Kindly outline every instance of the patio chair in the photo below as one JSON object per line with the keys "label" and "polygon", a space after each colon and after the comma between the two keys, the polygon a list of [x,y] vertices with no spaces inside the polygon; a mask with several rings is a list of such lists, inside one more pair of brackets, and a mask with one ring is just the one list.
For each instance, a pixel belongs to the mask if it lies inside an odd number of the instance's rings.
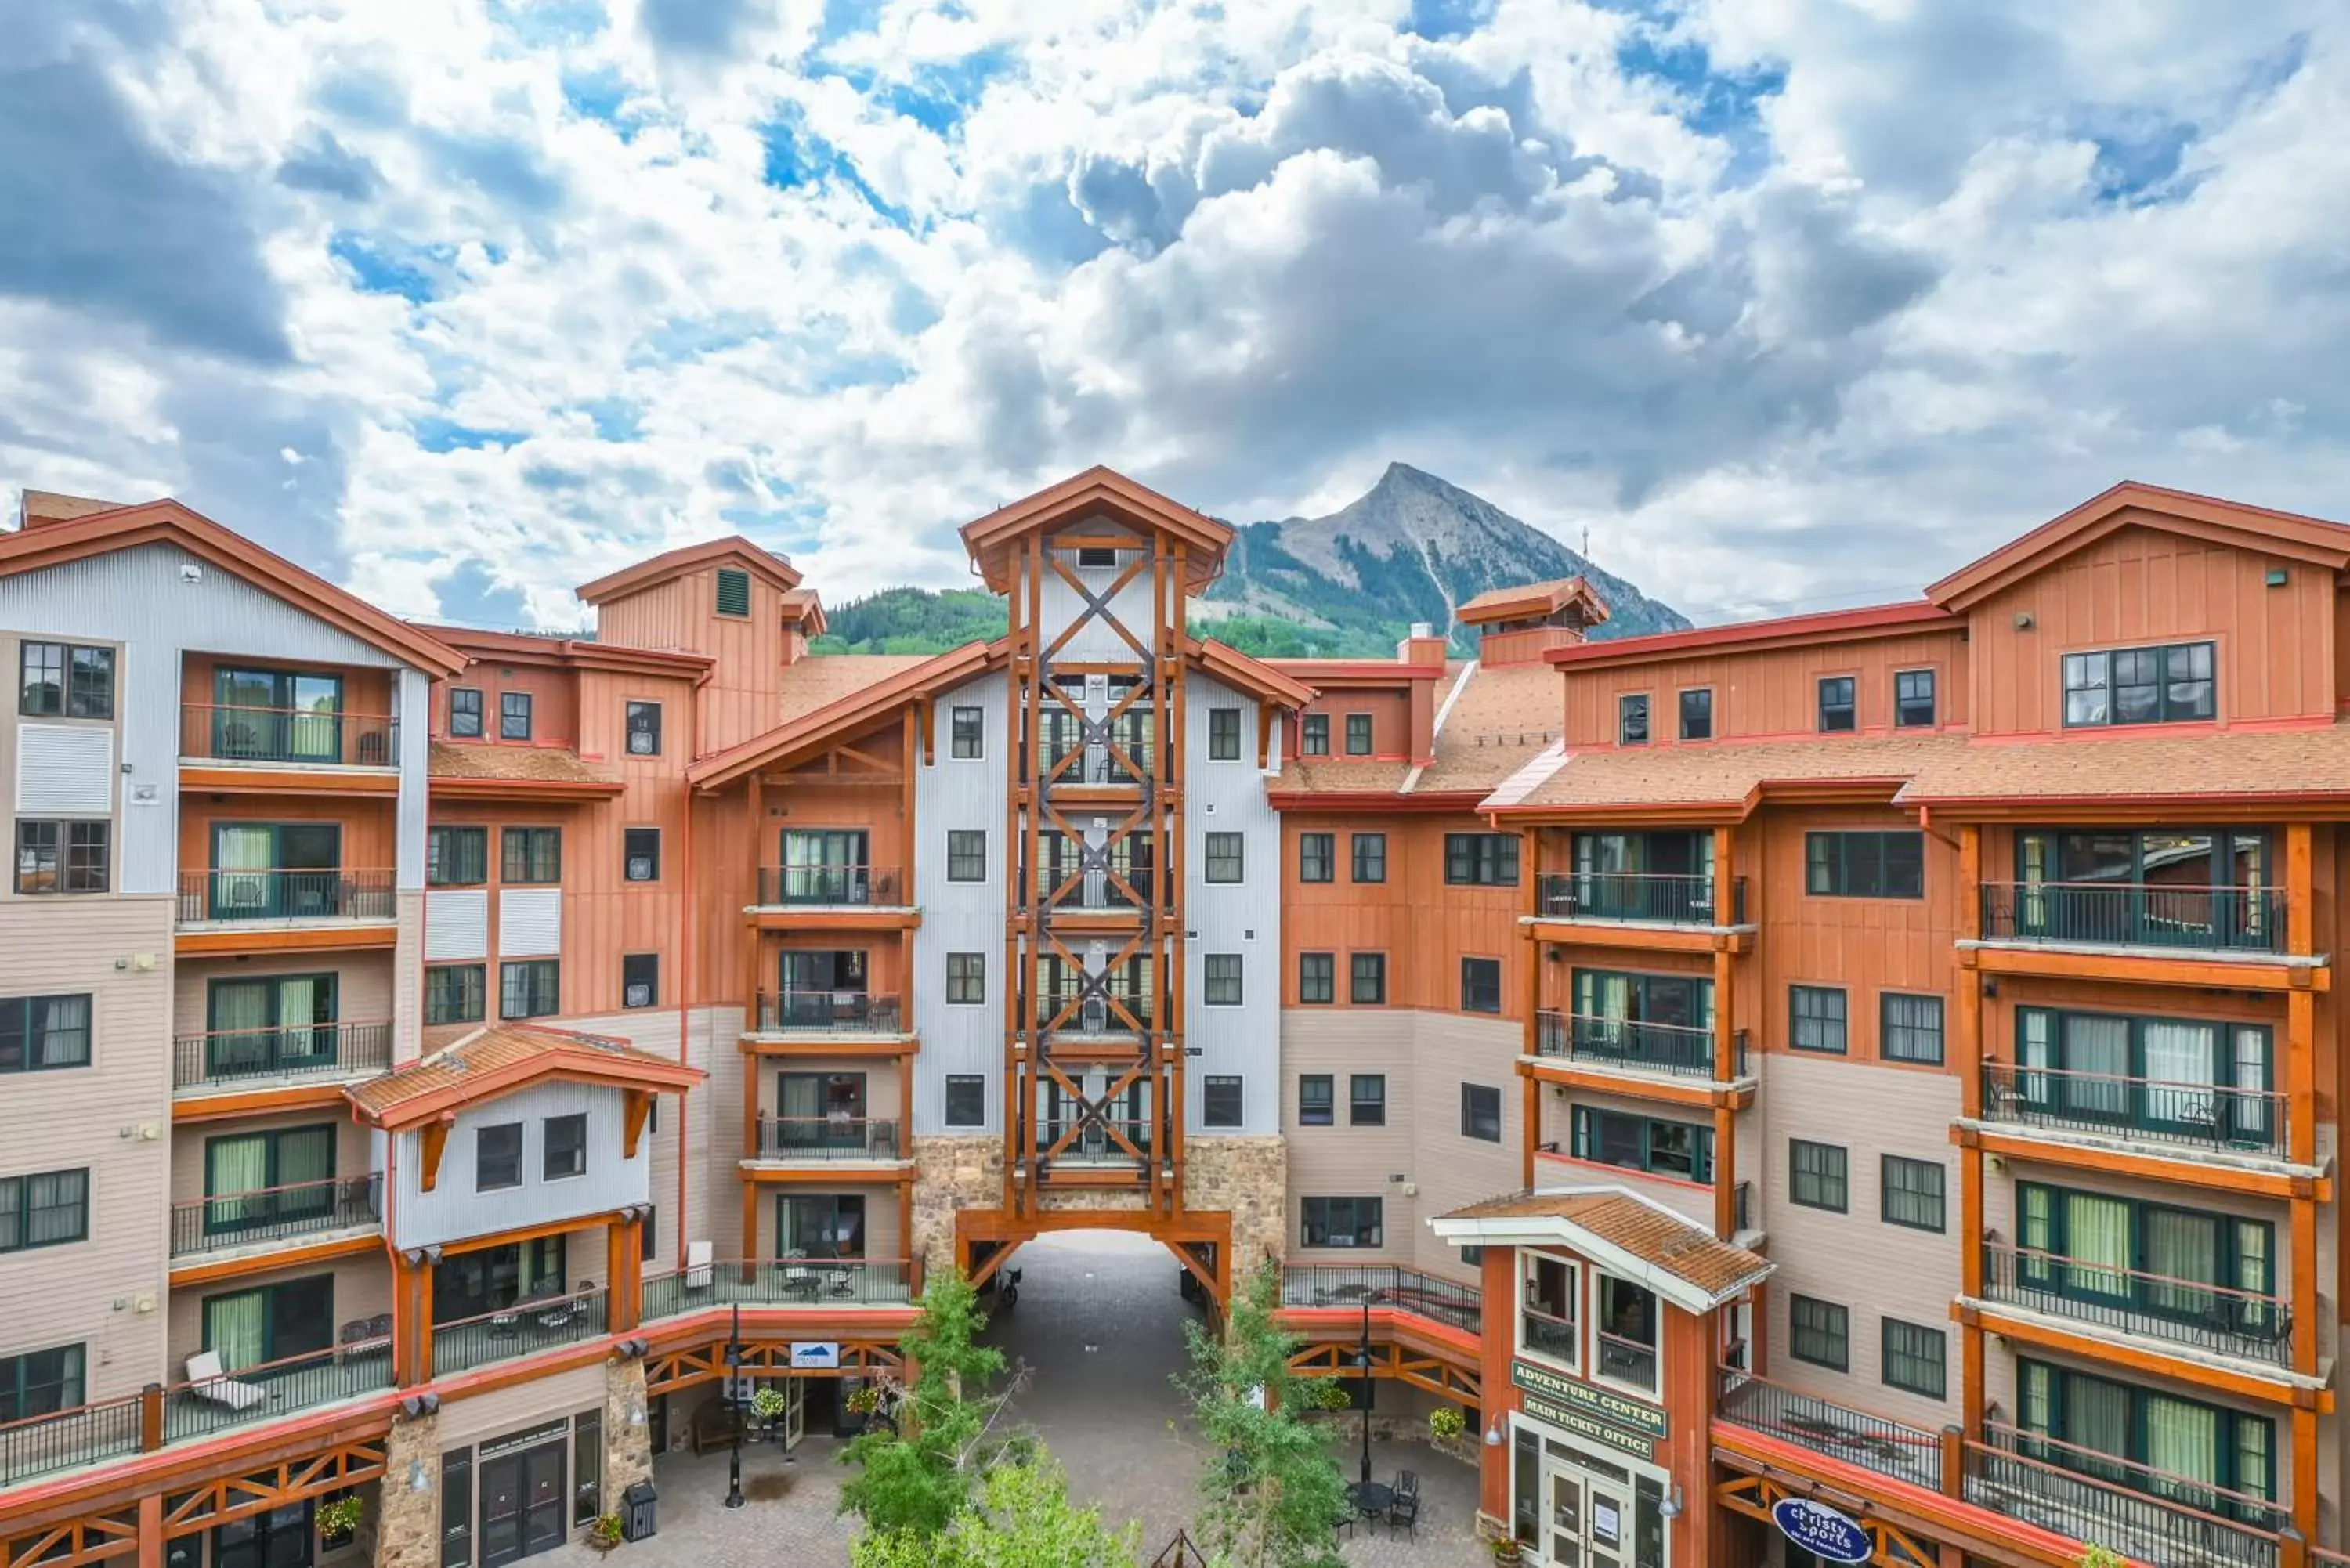
{"label": "patio chair", "polygon": [[684,1283],[685,1290],[697,1292],[711,1289],[713,1280],[713,1242],[705,1240],[688,1241]]}
{"label": "patio chair", "polygon": [[1399,1500],[1410,1499],[1416,1503],[1420,1494],[1420,1480],[1415,1471],[1408,1469],[1399,1469],[1392,1490]]}
{"label": "patio chair", "polygon": [[1407,1495],[1399,1491],[1386,1511],[1386,1521],[1390,1529],[1400,1527],[1416,1539],[1416,1523],[1420,1503],[1417,1493]]}
{"label": "patio chair", "polygon": [[267,1391],[260,1386],[233,1378],[225,1373],[218,1352],[207,1351],[187,1359],[186,1370],[192,1396],[235,1411],[245,1410],[268,1400]]}

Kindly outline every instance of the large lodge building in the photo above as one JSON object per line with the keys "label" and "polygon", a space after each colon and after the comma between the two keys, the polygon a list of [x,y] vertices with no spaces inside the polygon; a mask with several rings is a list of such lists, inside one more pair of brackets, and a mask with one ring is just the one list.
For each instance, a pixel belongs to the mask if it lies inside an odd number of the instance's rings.
{"label": "large lodge building", "polygon": [[[1232,540],[1227,527],[1098,468],[976,520],[962,534],[1011,632],[935,658],[809,657],[824,609],[786,562],[736,538],[671,552],[584,587],[593,636],[514,636],[400,622],[170,500],[122,507],[35,493],[0,543],[0,660],[20,681],[0,746],[16,856],[0,917],[0,1563],[287,1568],[338,1551],[400,1568],[492,1568],[570,1540],[646,1471],[712,1391],[738,1307],[749,1374],[785,1388],[795,1431],[845,1421],[846,1392],[890,1367],[927,1271],[992,1275],[1042,1231],[1108,1226],[1150,1234],[1208,1310],[1273,1258],[1305,1371],[1345,1376],[1367,1322],[1385,1411],[1462,1407],[1482,1470],[1482,1523],[1553,1568],[1691,1568],[1865,1558],[1890,1568],[2056,1568],[2097,1545],[2155,1565],[2346,1563],[2338,1366],[2336,896],[2350,867],[2350,527],[2125,483],[1896,605],[1658,636],[1587,641],[1607,607],[1579,580],[1489,593],[1461,608],[1479,656],[1415,634],[1388,660],[1258,660],[1188,616]],[[319,1543],[317,1509],[361,1496],[356,1539]]]}

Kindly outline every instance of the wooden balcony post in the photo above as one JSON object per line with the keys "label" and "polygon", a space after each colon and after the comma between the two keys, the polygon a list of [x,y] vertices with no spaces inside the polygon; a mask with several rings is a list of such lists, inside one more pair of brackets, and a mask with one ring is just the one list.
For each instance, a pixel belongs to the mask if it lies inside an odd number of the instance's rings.
{"label": "wooden balcony post", "polygon": [[1714,1227],[1718,1239],[1729,1241],[1736,1233],[1735,1204],[1737,1186],[1736,1149],[1736,1111],[1726,1103],[1715,1106],[1713,1181]]}
{"label": "wooden balcony post", "polygon": [[2317,1266],[2317,1206],[2314,1197],[2296,1197],[2290,1201],[2293,1336],[2293,1370],[2304,1376],[2314,1376],[2318,1369],[2319,1283]]}
{"label": "wooden balcony post", "polygon": [[151,1452],[162,1448],[165,1438],[165,1388],[161,1383],[150,1383],[141,1389],[140,1439],[141,1451]]}
{"label": "wooden balcony post", "polygon": [[[1962,1293],[1971,1302],[1980,1300],[1983,1291],[1984,1155],[1979,1144],[1969,1142],[1960,1146],[1961,1200]],[[1980,1438],[1982,1430],[1985,1380],[1985,1334],[1971,1306],[1959,1323],[1961,1355],[1961,1414],[1967,1437]]]}
{"label": "wooden balcony post", "polygon": [[1523,1088],[1522,1145],[1523,1185],[1528,1192],[1534,1191],[1535,1185],[1535,1156],[1540,1141],[1542,1106],[1542,1083],[1529,1068],[1522,1064],[1519,1069]]}
{"label": "wooden balcony post", "polygon": [[1940,1469],[1941,1489],[1944,1495],[1954,1498],[1963,1497],[1965,1459],[1964,1431],[1959,1425],[1944,1425],[1940,1431]]}
{"label": "wooden balcony post", "polygon": [[2314,829],[2309,822],[2290,823],[2286,828],[2285,890],[2287,895],[2287,950],[2291,955],[2307,957],[2314,952]]}
{"label": "wooden balcony post", "polygon": [[[2296,1526],[2288,1526],[2279,1533],[2278,1568],[2307,1568],[2310,1559],[2307,1534]],[[2297,1501],[2295,1511],[2298,1518],[2300,1511]]]}
{"label": "wooden balcony post", "polygon": [[2288,1016],[2284,1044],[2284,1086],[2286,1091],[2287,1155],[2293,1162],[2306,1166],[2316,1163],[2316,1028],[2314,1019],[2314,992],[2303,985],[2287,992]]}
{"label": "wooden balcony post", "polygon": [[151,1490],[140,1499],[137,1511],[137,1568],[163,1568],[166,1559],[166,1532],[164,1521],[164,1496],[161,1490]]}
{"label": "wooden balcony post", "polygon": [[1713,924],[1725,928],[1736,923],[1734,891],[1735,884],[1735,869],[1733,860],[1735,834],[1733,828],[1724,826],[1713,829],[1713,845],[1714,850]]}
{"label": "wooden balcony post", "polygon": [[607,1221],[607,1271],[608,1277],[607,1331],[624,1334],[638,1327],[641,1315],[640,1262],[642,1222],[641,1219],[615,1219]]}
{"label": "wooden balcony post", "polygon": [[[2295,1406],[2292,1415],[2292,1438],[2293,1442],[2292,1524],[2282,1532],[2291,1550],[2298,1551],[2301,1562],[2307,1563],[2307,1543],[2317,1533],[2319,1507],[2319,1422],[2314,1402]],[[2291,1555],[2281,1555],[2280,1568],[2285,1568],[2295,1559]]]}

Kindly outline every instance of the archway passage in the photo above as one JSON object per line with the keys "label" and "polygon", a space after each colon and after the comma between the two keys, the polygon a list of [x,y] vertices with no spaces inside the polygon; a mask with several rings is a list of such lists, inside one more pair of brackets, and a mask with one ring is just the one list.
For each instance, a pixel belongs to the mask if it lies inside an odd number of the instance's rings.
{"label": "archway passage", "polygon": [[1039,1214],[1014,1215],[999,1210],[972,1209],[956,1212],[956,1267],[983,1290],[992,1290],[997,1275],[1024,1243],[1040,1236],[1078,1231],[1116,1232],[1157,1241],[1173,1255],[1211,1312],[1220,1316],[1230,1299],[1233,1284],[1231,1213],[1222,1211],[1190,1211],[1170,1219],[1137,1211],[1088,1210],[1050,1210]]}

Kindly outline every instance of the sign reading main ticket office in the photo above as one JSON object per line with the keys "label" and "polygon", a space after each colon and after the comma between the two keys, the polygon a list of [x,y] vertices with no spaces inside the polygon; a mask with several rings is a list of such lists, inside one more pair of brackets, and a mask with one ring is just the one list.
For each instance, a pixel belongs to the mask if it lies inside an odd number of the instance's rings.
{"label": "sign reading main ticket office", "polygon": [[1669,1416],[1664,1409],[1551,1371],[1518,1358],[1512,1363],[1512,1381],[1520,1389],[1626,1428],[1660,1440],[1669,1434]]}
{"label": "sign reading main ticket office", "polygon": [[1876,1551],[1866,1531],[1856,1521],[1836,1510],[1806,1498],[1789,1497],[1781,1500],[1772,1508],[1773,1521],[1789,1541],[1825,1562],[1858,1565],[1869,1562]]}

